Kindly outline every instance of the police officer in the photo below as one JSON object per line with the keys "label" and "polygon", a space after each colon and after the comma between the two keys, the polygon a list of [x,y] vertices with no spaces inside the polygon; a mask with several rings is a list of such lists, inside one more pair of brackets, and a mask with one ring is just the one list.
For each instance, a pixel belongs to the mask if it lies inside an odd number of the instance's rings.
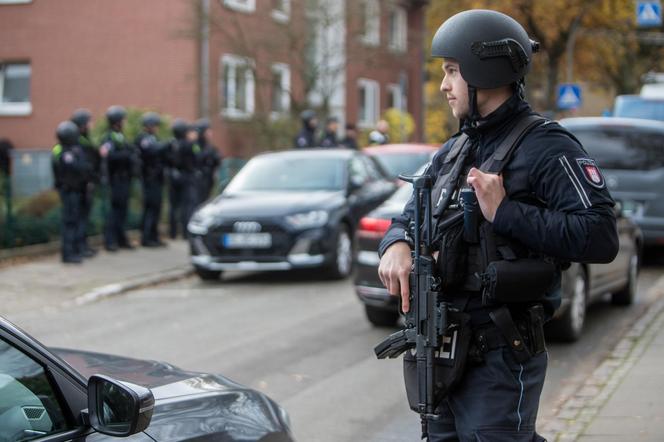
{"label": "police officer", "polygon": [[87,240],[87,234],[92,206],[94,200],[95,188],[99,183],[101,170],[101,158],[97,147],[92,143],[90,135],[91,122],[92,114],[86,109],[78,109],[71,116],[70,121],[76,124],[80,133],[78,144],[82,149],[86,160],[90,167],[91,171],[82,200],[80,213],[81,215],[80,229],[77,235],[77,240],[83,257],[90,257],[96,255],[96,250],[90,247]]}
{"label": "police officer", "polygon": [[202,203],[208,199],[214,186],[214,181],[216,172],[221,162],[221,158],[217,149],[211,142],[212,132],[210,128],[210,124],[208,118],[203,118],[196,121],[195,126],[198,136],[197,141],[200,151],[197,157],[197,166],[198,174],[197,178],[198,194],[198,199],[197,204]]}
{"label": "police officer", "polygon": [[295,138],[294,143],[294,148],[310,148],[316,146],[316,130],[318,125],[318,121],[316,114],[313,110],[307,109],[300,114],[300,118],[303,126],[301,130]]}
{"label": "police officer", "polygon": [[389,143],[389,123],[385,120],[379,120],[376,125],[376,129],[370,132],[369,137],[369,141],[371,145],[383,145]]}
{"label": "police officer", "polygon": [[115,251],[119,248],[133,249],[126,234],[126,225],[128,214],[128,205],[132,178],[136,173],[138,158],[134,148],[126,139],[122,131],[127,112],[122,106],[112,106],[107,109],[106,116],[110,130],[102,138],[100,153],[107,159],[108,177],[110,189],[111,209],[105,228],[105,248],[109,251]]}
{"label": "police officer", "polygon": [[166,245],[159,239],[158,226],[161,212],[164,178],[167,150],[167,145],[157,139],[156,132],[161,124],[161,117],[156,112],[147,112],[142,117],[143,130],[136,136],[135,145],[140,152],[141,166],[141,173],[143,192],[143,209],[141,239],[141,244],[146,247],[157,247]]}
{"label": "police officer", "polygon": [[[444,292],[455,308],[469,315],[473,336],[469,360],[460,382],[438,403],[438,418],[429,422],[430,441],[543,441],[534,428],[547,364],[547,357],[541,332],[541,320],[550,318],[560,303],[560,271],[567,262],[610,262],[617,255],[618,243],[612,200],[599,170],[576,139],[558,124],[537,116],[523,98],[523,79],[529,68],[535,44],[516,21],[501,13],[485,10],[470,10],[454,15],[442,24],[433,38],[431,55],[442,58],[444,77],[440,88],[455,117],[461,120],[461,130],[441,147],[426,172],[435,182],[432,190],[434,237],[449,225],[444,222],[464,207],[459,195],[474,196],[479,204],[478,237],[454,241],[455,236],[446,234],[437,244],[438,267],[441,272],[455,262],[457,273],[444,273],[451,279],[441,283],[451,285]],[[412,197],[400,217],[394,219],[380,246],[379,276],[391,295],[400,295],[403,311],[409,311],[409,279],[412,243],[408,226],[414,216],[414,203]],[[486,274],[484,251],[497,263],[515,264],[511,277],[520,288],[509,293],[517,299],[507,301],[508,295],[498,295],[477,276]],[[551,285],[535,288],[538,279],[526,283],[525,261],[547,270]],[[524,136],[503,164],[495,151],[508,143],[505,139],[517,131]],[[485,173],[487,158],[502,166],[502,174]],[[523,130],[523,121],[531,121],[529,130]],[[543,310],[545,318],[529,315]]]}
{"label": "police officer", "polygon": [[344,139],[341,141],[341,145],[347,148],[355,150],[360,150],[357,141],[357,129],[354,123],[347,123],[344,130],[346,130]]}
{"label": "police officer", "polygon": [[52,164],[55,182],[55,186],[59,192],[62,203],[62,228],[61,232],[62,240],[61,252],[62,262],[67,263],[80,263],[82,259],[82,251],[77,237],[81,223],[81,213],[83,198],[89,178],[91,167],[87,160],[84,152],[78,144],[80,134],[76,125],[70,121],[66,121],[59,124],[56,130],[56,135],[59,142],[52,150]]}
{"label": "police officer", "polygon": [[183,237],[187,238],[187,224],[198,199],[195,175],[197,164],[197,156],[201,150],[196,142],[197,134],[195,128],[182,119],[176,119],[172,125],[172,131],[174,138],[170,145],[169,158],[169,217],[170,237],[175,239],[180,230]]}
{"label": "police officer", "polygon": [[338,146],[339,144],[337,137],[338,123],[338,118],[333,116],[327,118],[324,132],[318,144],[318,146],[326,148],[333,148]]}

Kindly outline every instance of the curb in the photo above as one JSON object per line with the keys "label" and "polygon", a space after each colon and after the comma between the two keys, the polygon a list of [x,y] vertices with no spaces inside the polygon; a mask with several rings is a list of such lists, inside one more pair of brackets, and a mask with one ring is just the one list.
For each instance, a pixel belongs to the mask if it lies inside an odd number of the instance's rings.
{"label": "curb", "polygon": [[194,274],[194,269],[189,265],[183,266],[138,278],[121,283],[115,283],[99,287],[79,296],[72,301],[69,301],[65,304],[80,306],[125,293],[129,291],[183,279]]}
{"label": "curb", "polygon": [[[657,333],[664,325],[664,297],[660,296],[623,336],[614,347],[612,351],[584,382],[579,388],[574,395],[564,402],[555,416],[541,428],[541,434],[551,441],[575,441],[579,438],[594,419],[619,386],[632,367],[636,364],[647,349]],[[664,276],[650,289],[664,295]]]}

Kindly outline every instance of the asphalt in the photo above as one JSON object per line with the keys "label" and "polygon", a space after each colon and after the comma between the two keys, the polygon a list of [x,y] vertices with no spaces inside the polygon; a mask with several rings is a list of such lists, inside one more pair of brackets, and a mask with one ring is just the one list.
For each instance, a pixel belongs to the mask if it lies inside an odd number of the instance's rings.
{"label": "asphalt", "polygon": [[[664,441],[664,323],[664,277],[651,289],[658,292],[657,299],[616,345],[613,350],[576,391],[560,408],[556,416],[538,427],[538,431],[550,441]],[[28,311],[72,308],[78,305],[95,302],[105,297],[119,295],[134,289],[184,278],[193,273],[188,260],[188,245],[184,240],[169,241],[166,248],[147,249],[138,247],[134,250],[109,253],[102,251],[96,256],[79,265],[62,264],[56,254],[0,268],[0,314],[7,316]]]}

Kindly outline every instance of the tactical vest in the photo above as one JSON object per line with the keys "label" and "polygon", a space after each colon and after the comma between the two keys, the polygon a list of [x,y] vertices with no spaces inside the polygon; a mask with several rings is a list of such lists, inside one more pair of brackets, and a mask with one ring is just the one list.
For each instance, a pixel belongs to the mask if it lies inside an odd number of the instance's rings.
{"label": "tactical vest", "polygon": [[[489,263],[504,260],[531,257],[531,252],[519,243],[494,233],[491,223],[483,219],[478,205],[478,216],[482,219],[478,224],[478,241],[468,242],[463,235],[463,207],[459,197],[461,191],[465,186],[467,175],[474,162],[472,142],[467,134],[462,133],[452,145],[442,164],[444,173],[438,177],[432,191],[434,224],[436,228],[432,236],[439,251],[438,263],[439,271],[444,289],[477,292],[483,289],[481,276],[485,272]],[[509,162],[514,152],[528,132],[537,125],[546,121],[542,116],[532,115],[521,118],[493,153],[479,168],[484,173],[499,174]]]}

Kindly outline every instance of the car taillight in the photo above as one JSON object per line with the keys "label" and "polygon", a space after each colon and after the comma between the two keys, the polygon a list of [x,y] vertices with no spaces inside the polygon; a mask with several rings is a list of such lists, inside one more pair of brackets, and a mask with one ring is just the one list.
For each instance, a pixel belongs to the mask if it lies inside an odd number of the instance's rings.
{"label": "car taillight", "polygon": [[388,229],[392,220],[386,219],[365,217],[360,220],[360,222],[358,230],[358,234],[365,237],[382,238]]}

